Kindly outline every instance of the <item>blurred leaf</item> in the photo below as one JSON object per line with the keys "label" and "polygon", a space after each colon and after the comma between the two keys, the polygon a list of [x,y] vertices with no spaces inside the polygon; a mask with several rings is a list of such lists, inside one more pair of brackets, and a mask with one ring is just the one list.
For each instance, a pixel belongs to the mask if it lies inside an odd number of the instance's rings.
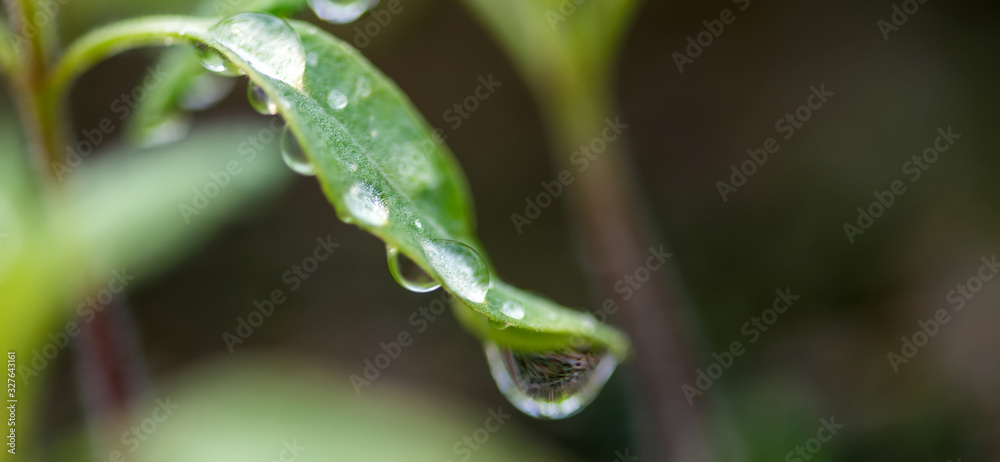
{"label": "blurred leaf", "polygon": [[446,147],[434,141],[428,126],[401,91],[351,47],[310,24],[295,22],[296,33],[281,18],[246,12],[213,25],[211,21],[194,18],[154,17],[119,23],[93,32],[68,50],[54,81],[66,80],[106,54],[145,44],[162,44],[168,39],[198,41],[211,47],[244,72],[270,98],[259,105],[272,106],[284,117],[295,138],[288,145],[289,158],[302,157],[293,163],[298,170],[314,169],[326,194],[343,220],[355,224],[382,239],[391,248],[412,260],[462,302],[498,327],[484,329],[474,323],[469,326],[474,332],[514,347],[559,349],[584,341],[608,348],[621,359],[629,349],[626,337],[610,326],[598,323],[592,316],[563,307],[502,283],[490,268],[473,234],[473,214],[462,172]]}
{"label": "blurred leaf", "polygon": [[257,123],[230,123],[226,126],[218,126],[198,131],[183,141],[140,152],[121,150],[109,153],[84,165],[67,177],[66,192],[73,199],[67,203],[67,211],[74,226],[75,238],[89,251],[94,271],[103,275],[123,266],[143,275],[163,268],[182,256],[239,212],[272,196],[290,177],[278,154],[280,129]]}
{"label": "blurred leaf", "polygon": [[[488,441],[467,446],[462,439],[484,428],[492,413],[515,415],[510,405],[471,407],[459,408],[452,400],[436,401],[425,396],[372,391],[358,397],[350,387],[346,375],[330,376],[330,368],[287,357],[247,356],[206,364],[186,374],[159,394],[135,402],[122,428],[108,430],[109,440],[124,445],[87,459],[78,452],[66,456],[75,460],[108,460],[111,451],[119,450],[127,461],[243,462],[258,461],[417,461],[468,460],[470,456],[477,461],[559,461],[568,459],[519,429],[514,418],[490,421]],[[123,435],[130,427],[152,419],[154,413],[162,419],[157,425],[145,424],[142,441]],[[164,411],[153,411],[162,403]],[[291,447],[300,449],[293,455]]]}
{"label": "blurred leaf", "polygon": [[[192,50],[185,48],[174,48],[167,51],[158,59],[162,68],[169,70],[162,82],[151,89],[147,96],[137,107],[127,127],[129,137],[139,144],[146,144],[153,138],[157,128],[168,121],[180,111],[185,110],[183,101],[199,90],[198,86],[208,85],[203,79],[213,77],[201,64]],[[282,16],[294,13],[306,7],[307,0],[206,0],[199,4],[196,15],[210,17],[215,16],[222,17],[248,11],[267,13]],[[227,95],[231,88],[219,88],[212,94],[200,97],[206,106],[211,105]]]}

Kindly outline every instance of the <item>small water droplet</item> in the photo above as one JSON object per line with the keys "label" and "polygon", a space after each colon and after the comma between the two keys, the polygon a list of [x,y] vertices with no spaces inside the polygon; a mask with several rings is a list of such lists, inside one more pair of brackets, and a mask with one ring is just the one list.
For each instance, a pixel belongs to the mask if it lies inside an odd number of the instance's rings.
{"label": "small water droplet", "polygon": [[416,219],[414,223],[415,223],[416,227],[421,229],[423,228],[422,223],[420,219]]}
{"label": "small water droplet", "polygon": [[350,217],[370,226],[380,227],[388,223],[389,211],[382,200],[374,189],[369,185],[361,183],[356,183],[349,188],[347,194],[344,198],[345,204]]}
{"label": "small water droplet", "polygon": [[357,164],[351,163],[349,164],[348,165],[348,170],[351,172],[356,172],[358,168]]}
{"label": "small water droplet", "polygon": [[340,110],[344,108],[348,105],[348,97],[338,90],[334,89],[329,92],[327,99],[329,106],[335,110]]}
{"label": "small water droplet", "polygon": [[294,134],[288,126],[285,126],[281,139],[281,153],[283,161],[294,171],[300,174],[310,176],[315,175],[315,167],[308,158]]}
{"label": "small water droplet", "polygon": [[[317,52],[309,52],[306,57],[307,62],[308,66],[312,67],[317,65],[319,57]],[[311,30],[310,33],[312,32]]]}
{"label": "small water droplet", "polygon": [[309,0],[310,6],[319,18],[334,24],[344,24],[352,22],[377,5],[378,0]]}
{"label": "small water droplet", "polygon": [[387,246],[387,255],[390,272],[394,278],[400,285],[409,290],[414,292],[421,293],[429,292],[439,288],[440,284],[431,276],[412,260],[402,253],[396,248],[391,246]]}
{"label": "small water droplet", "polygon": [[196,53],[203,67],[217,74],[225,76],[236,76],[243,75],[243,71],[216,50],[202,43],[195,44]]}
{"label": "small water droplet", "polygon": [[272,78],[282,81],[297,88],[301,87],[306,64],[305,49],[298,35],[285,20],[272,15],[259,13],[242,13],[222,20],[211,28],[210,32],[220,45],[226,48],[257,71]]}
{"label": "small water droplet", "polygon": [[522,304],[516,301],[510,300],[504,302],[501,306],[501,312],[505,315],[511,318],[518,320],[522,320],[525,316],[525,312],[524,308]]}
{"label": "small water droplet", "polygon": [[491,284],[489,270],[484,260],[474,249],[463,243],[451,240],[432,239],[424,242],[422,246],[431,265],[447,287],[461,298],[480,303],[484,302]]}
{"label": "small water droplet", "polygon": [[605,349],[563,347],[552,351],[522,351],[500,346],[488,340],[485,344],[485,350],[492,374],[500,390],[513,405],[529,416],[546,419],[559,419],[568,417],[580,411],[594,399],[617,366],[617,360]]}
{"label": "small water droplet", "polygon": [[140,145],[147,148],[168,144],[177,141],[186,137],[190,130],[191,124],[191,119],[187,115],[177,112],[163,119],[143,132],[139,141]]}
{"label": "small water droplet", "polygon": [[378,132],[377,130],[371,130],[370,133],[370,137],[374,139],[375,138],[377,138]]}
{"label": "small water droplet", "polygon": [[195,78],[195,79],[184,94],[179,98],[178,105],[181,109],[188,111],[198,111],[207,109],[215,105],[229,94],[236,82],[236,79],[225,78],[213,73],[204,73]]}
{"label": "small water droplet", "polygon": [[275,115],[278,111],[278,106],[276,101],[267,94],[263,88],[251,81],[248,85],[247,90],[247,96],[251,106],[258,112],[264,115]]}
{"label": "small water droplet", "polygon": [[[367,79],[363,75],[357,79],[355,89],[354,98],[366,98],[370,95],[371,91],[371,85]],[[375,117],[371,116],[370,121]]]}

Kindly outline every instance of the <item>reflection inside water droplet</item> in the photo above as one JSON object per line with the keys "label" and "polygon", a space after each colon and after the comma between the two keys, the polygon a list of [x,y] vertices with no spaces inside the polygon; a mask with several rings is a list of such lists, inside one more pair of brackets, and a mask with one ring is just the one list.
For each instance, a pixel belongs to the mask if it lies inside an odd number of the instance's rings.
{"label": "reflection inside water droplet", "polygon": [[387,251],[388,264],[391,273],[394,278],[400,285],[409,290],[414,292],[421,293],[429,292],[439,288],[440,284],[417,264],[394,247],[388,246]]}
{"label": "reflection inside water droplet", "polygon": [[313,9],[317,16],[326,21],[335,24],[344,24],[353,22],[376,5],[379,0],[309,0],[310,7]]}
{"label": "reflection inside water droplet", "polygon": [[617,361],[607,350],[586,348],[578,349],[567,346],[561,349],[547,352],[519,351],[500,346],[488,340],[484,347],[492,374],[500,390],[513,405],[526,414],[536,418],[559,419],[574,415],[588,405],[597,395],[616,367]]}
{"label": "reflection inside water droplet", "polygon": [[284,161],[291,169],[297,173],[308,176],[315,175],[315,167],[306,155],[291,129],[285,125],[281,139],[281,154]]}
{"label": "reflection inside water droplet", "polygon": [[216,50],[202,43],[197,43],[195,46],[196,53],[202,65],[208,70],[223,76],[236,76],[243,75],[243,71]]}
{"label": "reflection inside water droplet", "polygon": [[490,273],[485,261],[476,251],[467,245],[457,241],[433,239],[424,242],[422,246],[430,264],[441,278],[443,283],[456,295],[471,302],[481,303],[485,301],[486,294],[490,287]]}
{"label": "reflection inside water droplet", "polygon": [[334,89],[329,92],[327,99],[327,101],[330,107],[335,110],[340,110],[344,108],[348,105],[348,97],[338,90]]}
{"label": "reflection inside water droplet", "polygon": [[363,224],[376,227],[383,226],[388,223],[389,210],[373,187],[369,185],[361,183],[356,183],[349,188],[347,194],[344,198],[345,205],[350,219],[355,220]]}
{"label": "reflection inside water droplet", "polygon": [[257,13],[242,13],[222,20],[211,28],[211,34],[218,42],[258,72],[296,87],[300,87],[306,64],[305,50],[298,35],[285,20],[272,15]]}
{"label": "reflection inside water droplet", "polygon": [[251,81],[248,85],[247,93],[248,99],[252,107],[258,112],[265,115],[273,115],[278,113],[278,106],[276,100],[270,97],[263,88]]}

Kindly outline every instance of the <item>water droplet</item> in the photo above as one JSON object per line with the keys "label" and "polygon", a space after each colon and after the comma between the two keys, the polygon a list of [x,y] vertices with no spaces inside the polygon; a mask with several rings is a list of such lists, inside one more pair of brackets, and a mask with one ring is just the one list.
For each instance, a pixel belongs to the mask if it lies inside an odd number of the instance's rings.
{"label": "water droplet", "polygon": [[222,46],[228,49],[255,70],[274,79],[280,80],[295,87],[301,87],[306,64],[305,50],[299,37],[287,22],[275,16],[258,13],[242,13],[222,20],[211,28],[211,34]]}
{"label": "water droplet", "polygon": [[416,219],[414,223],[415,223],[416,227],[421,229],[423,228],[422,223],[420,219]]}
{"label": "water droplet", "polygon": [[351,163],[349,164],[348,165],[348,170],[351,172],[356,172],[358,168],[357,164]]}
{"label": "water droplet", "polygon": [[[371,91],[371,85],[367,79],[363,75],[357,79],[355,88],[354,97],[357,98],[366,98],[370,95]],[[369,118],[372,120],[373,116]]]}
{"label": "water droplet", "polygon": [[223,76],[236,76],[243,75],[243,71],[216,50],[202,43],[198,43],[194,48],[202,65],[208,70]]}
{"label": "water droplet", "polygon": [[147,148],[168,144],[184,138],[189,132],[191,125],[191,119],[183,113],[174,113],[144,130],[139,141],[140,145]]}
{"label": "water droplet", "polygon": [[315,167],[305,154],[294,134],[287,125],[283,131],[281,139],[281,154],[284,161],[291,169],[297,173],[308,176],[315,175]]}
{"label": "water droplet", "polygon": [[278,106],[276,101],[267,94],[263,88],[251,81],[248,85],[247,93],[248,99],[252,107],[258,112],[265,115],[275,115],[278,111]]}
{"label": "water droplet", "polygon": [[395,280],[402,286],[407,289],[414,292],[421,293],[429,292],[439,288],[440,284],[431,276],[412,260],[402,253],[395,247],[387,246],[387,252],[388,262],[390,271]]}
{"label": "water droplet", "polygon": [[488,324],[493,328],[499,330],[503,330],[511,326],[509,324],[491,319],[489,321],[488,319]]}
{"label": "water droplet", "polygon": [[361,223],[376,227],[383,226],[388,222],[389,211],[382,200],[373,188],[369,185],[361,183],[356,183],[349,188],[348,193],[344,199],[350,218],[360,221]]}
{"label": "water droplet", "polygon": [[433,239],[424,242],[422,246],[430,264],[441,278],[443,283],[454,293],[461,298],[479,303],[484,302],[491,283],[489,270],[483,258],[473,249],[467,245],[457,241]]}
{"label": "water droplet", "polygon": [[377,5],[378,0],[309,0],[310,6],[319,18],[334,24],[344,24],[352,22]]}
{"label": "water droplet", "polygon": [[348,103],[348,97],[338,90],[334,89],[329,92],[327,99],[329,106],[335,110],[340,110],[346,107]]}
{"label": "water droplet", "polygon": [[525,312],[524,308],[522,304],[516,301],[510,300],[504,302],[501,306],[501,312],[505,315],[511,318],[518,320],[522,320],[525,316]]}
{"label": "water droplet", "polygon": [[181,96],[178,102],[179,107],[187,111],[198,111],[207,109],[215,105],[229,94],[236,82],[234,79],[220,77],[219,75],[212,73],[204,73],[195,78],[187,91]]}
{"label": "water droplet", "polygon": [[617,360],[605,349],[563,347],[552,351],[519,351],[487,341],[484,347],[492,374],[500,390],[513,405],[526,414],[536,418],[551,419],[566,418],[579,412],[594,399],[617,366]]}
{"label": "water droplet", "polygon": [[310,67],[315,66],[318,64],[318,58],[319,60],[318,53],[316,52],[309,52],[306,57],[307,59],[307,63]]}

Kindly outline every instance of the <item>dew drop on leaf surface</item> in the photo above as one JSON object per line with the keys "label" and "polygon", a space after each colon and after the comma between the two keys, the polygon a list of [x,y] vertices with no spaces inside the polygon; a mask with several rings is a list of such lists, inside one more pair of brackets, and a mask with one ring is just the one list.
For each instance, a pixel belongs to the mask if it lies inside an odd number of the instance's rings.
{"label": "dew drop on leaf surface", "polygon": [[327,101],[330,107],[335,110],[340,110],[345,108],[348,104],[348,97],[338,90],[334,89],[328,93]]}
{"label": "dew drop on leaf surface", "polygon": [[243,74],[243,71],[236,67],[233,63],[223,56],[217,51],[206,45],[200,43],[195,45],[195,51],[202,65],[208,70],[220,75],[227,76],[238,76]]}
{"label": "dew drop on leaf surface", "polygon": [[346,24],[354,21],[378,4],[378,0],[309,0],[310,6],[319,18],[334,24]]}
{"label": "dew drop on leaf surface", "polygon": [[289,127],[285,126],[281,138],[281,155],[283,160],[294,172],[308,176],[315,175],[315,167],[306,156],[301,146]]}
{"label": "dew drop on leaf surface", "polygon": [[[222,20],[211,28],[211,34],[220,44],[239,57],[258,72],[300,89],[306,65],[306,56],[304,47],[298,35],[286,21],[275,16],[258,13],[242,13]],[[260,37],[267,37],[266,41],[261,41]]]}
{"label": "dew drop on leaf surface", "polygon": [[486,298],[486,294],[490,287],[490,275],[489,270],[483,258],[473,249],[467,245],[457,241],[438,239],[432,239],[424,242],[422,246],[430,264],[441,278],[443,283],[454,293],[461,298],[482,304]]}
{"label": "dew drop on leaf surface", "polygon": [[344,200],[347,211],[350,218],[366,225],[378,227],[383,226],[388,223],[389,211],[383,201],[374,188],[369,185],[362,183],[355,183],[348,190]]}
{"label": "dew drop on leaf surface", "polygon": [[414,292],[421,293],[429,292],[439,288],[440,284],[431,276],[412,260],[406,256],[396,248],[391,246],[387,246],[387,255],[390,271],[395,280],[402,286],[407,289]]}
{"label": "dew drop on leaf surface", "polygon": [[275,100],[265,92],[263,88],[252,82],[249,82],[247,92],[248,99],[252,107],[259,113],[266,115],[275,115],[278,111],[278,106]]}
{"label": "dew drop on leaf surface", "polygon": [[571,416],[585,408],[596,396],[617,366],[615,357],[606,350],[565,346],[561,349],[550,351],[519,351],[487,341],[485,345],[485,351],[493,377],[504,396],[519,410],[532,417],[550,419],[559,419]]}

